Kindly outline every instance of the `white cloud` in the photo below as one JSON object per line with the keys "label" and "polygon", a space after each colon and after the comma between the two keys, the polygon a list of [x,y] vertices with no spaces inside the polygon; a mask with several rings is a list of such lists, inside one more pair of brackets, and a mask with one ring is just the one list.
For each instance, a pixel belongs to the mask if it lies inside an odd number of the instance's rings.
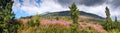
{"label": "white cloud", "polygon": [[[56,12],[65,10],[69,10],[69,8],[63,7],[59,4],[58,4],[56,0],[41,0],[40,7],[36,6],[39,5],[34,1],[36,0],[29,1],[31,0],[22,0],[24,1],[22,5],[20,4],[18,0],[14,0],[13,10],[16,6],[17,7],[22,10],[24,10],[24,12],[29,13],[27,14],[33,15],[38,13],[39,14],[47,12]],[[79,5],[77,5],[80,11],[84,11],[89,13],[93,13],[103,17],[105,17],[105,10],[106,4],[102,4],[104,5],[94,6],[89,7],[91,6]],[[119,11],[120,12],[119,10],[120,8],[114,8],[116,9],[112,8],[112,6],[109,6],[111,13],[111,17],[117,16],[120,17]],[[17,12],[16,10],[15,12]],[[107,6],[108,6],[108,5],[107,4]]]}
{"label": "white cloud", "polygon": [[[20,7],[21,10],[24,10],[24,12],[27,12],[28,14],[34,15],[34,14],[37,14],[38,13],[38,14],[44,13],[44,12],[56,12],[56,11],[67,10],[67,9],[62,7],[60,4],[57,3],[55,3],[55,1],[52,0],[41,0],[42,2],[40,3],[40,7],[37,7],[36,4],[35,0],[32,0],[32,2],[30,2],[30,0],[24,0],[23,4],[22,5],[20,5],[20,3],[19,2],[15,0],[14,4],[15,4],[14,7]],[[21,7],[20,6],[21,6]]]}
{"label": "white cloud", "polygon": [[105,9],[106,5],[104,4],[99,6],[95,6],[89,7],[84,5],[78,6],[79,10],[80,10],[90,13],[96,14],[100,16],[105,17]]}

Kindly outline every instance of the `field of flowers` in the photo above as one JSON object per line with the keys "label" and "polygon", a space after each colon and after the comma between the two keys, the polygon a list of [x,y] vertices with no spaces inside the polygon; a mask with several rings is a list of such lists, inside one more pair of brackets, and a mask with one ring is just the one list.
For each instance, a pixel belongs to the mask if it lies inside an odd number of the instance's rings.
{"label": "field of flowers", "polygon": [[[70,25],[73,23],[62,20],[40,20],[40,25],[38,26],[33,27],[26,25],[28,24],[21,25],[24,27],[22,27],[17,31],[20,33],[75,33],[73,32],[82,33],[101,33],[106,32],[102,27],[101,25],[92,23],[88,22],[90,23],[86,22],[80,22],[80,24],[78,28],[77,27],[77,31],[73,31],[73,28],[72,30]],[[25,21],[24,20],[24,22],[25,22]]]}

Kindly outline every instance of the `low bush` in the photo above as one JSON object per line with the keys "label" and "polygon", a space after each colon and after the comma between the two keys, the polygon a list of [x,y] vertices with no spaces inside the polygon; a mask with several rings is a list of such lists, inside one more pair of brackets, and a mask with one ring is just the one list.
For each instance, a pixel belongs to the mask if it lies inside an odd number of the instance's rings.
{"label": "low bush", "polygon": [[39,26],[40,24],[40,22],[38,21],[33,22],[35,21],[33,20],[31,20],[27,22],[28,27],[29,26],[36,27],[34,26]]}
{"label": "low bush", "polygon": [[108,31],[110,30],[117,29],[120,31],[120,25],[119,27],[120,23],[120,22],[107,22],[103,24],[102,23],[103,28]]}
{"label": "low bush", "polygon": [[60,20],[59,17],[54,18],[57,20]]}

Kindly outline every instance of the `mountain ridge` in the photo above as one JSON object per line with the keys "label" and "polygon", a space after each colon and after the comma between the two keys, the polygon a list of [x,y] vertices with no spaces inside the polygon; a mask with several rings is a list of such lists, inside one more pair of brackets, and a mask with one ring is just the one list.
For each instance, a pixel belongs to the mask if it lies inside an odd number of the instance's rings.
{"label": "mountain ridge", "polygon": [[[70,11],[63,11],[59,12],[53,12],[44,14],[43,16],[70,16]],[[89,13],[87,13],[83,11],[79,11],[80,16],[81,15],[88,16],[101,19],[106,19],[102,17],[95,14]]]}

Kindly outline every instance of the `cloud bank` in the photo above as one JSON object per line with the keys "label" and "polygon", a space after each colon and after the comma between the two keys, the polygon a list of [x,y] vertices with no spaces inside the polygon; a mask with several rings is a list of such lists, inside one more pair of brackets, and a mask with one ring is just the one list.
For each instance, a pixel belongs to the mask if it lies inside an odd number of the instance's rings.
{"label": "cloud bank", "polygon": [[[84,11],[89,13],[93,13],[103,17],[107,17],[105,15],[105,7],[108,6],[110,10],[111,14],[111,18],[112,16],[113,20],[116,15],[119,19],[120,17],[119,11],[120,13],[119,9],[120,11],[120,3],[119,5],[120,1],[120,0],[14,0],[13,10],[17,15],[17,12],[25,12],[23,13],[22,14],[26,13],[24,14],[27,14],[22,16],[32,15],[39,14],[40,14],[48,12],[57,12],[67,10],[69,10],[68,6],[69,7],[72,3],[76,3],[76,4],[78,7],[80,11]],[[19,13],[18,16],[20,17],[23,15],[19,16]]]}

